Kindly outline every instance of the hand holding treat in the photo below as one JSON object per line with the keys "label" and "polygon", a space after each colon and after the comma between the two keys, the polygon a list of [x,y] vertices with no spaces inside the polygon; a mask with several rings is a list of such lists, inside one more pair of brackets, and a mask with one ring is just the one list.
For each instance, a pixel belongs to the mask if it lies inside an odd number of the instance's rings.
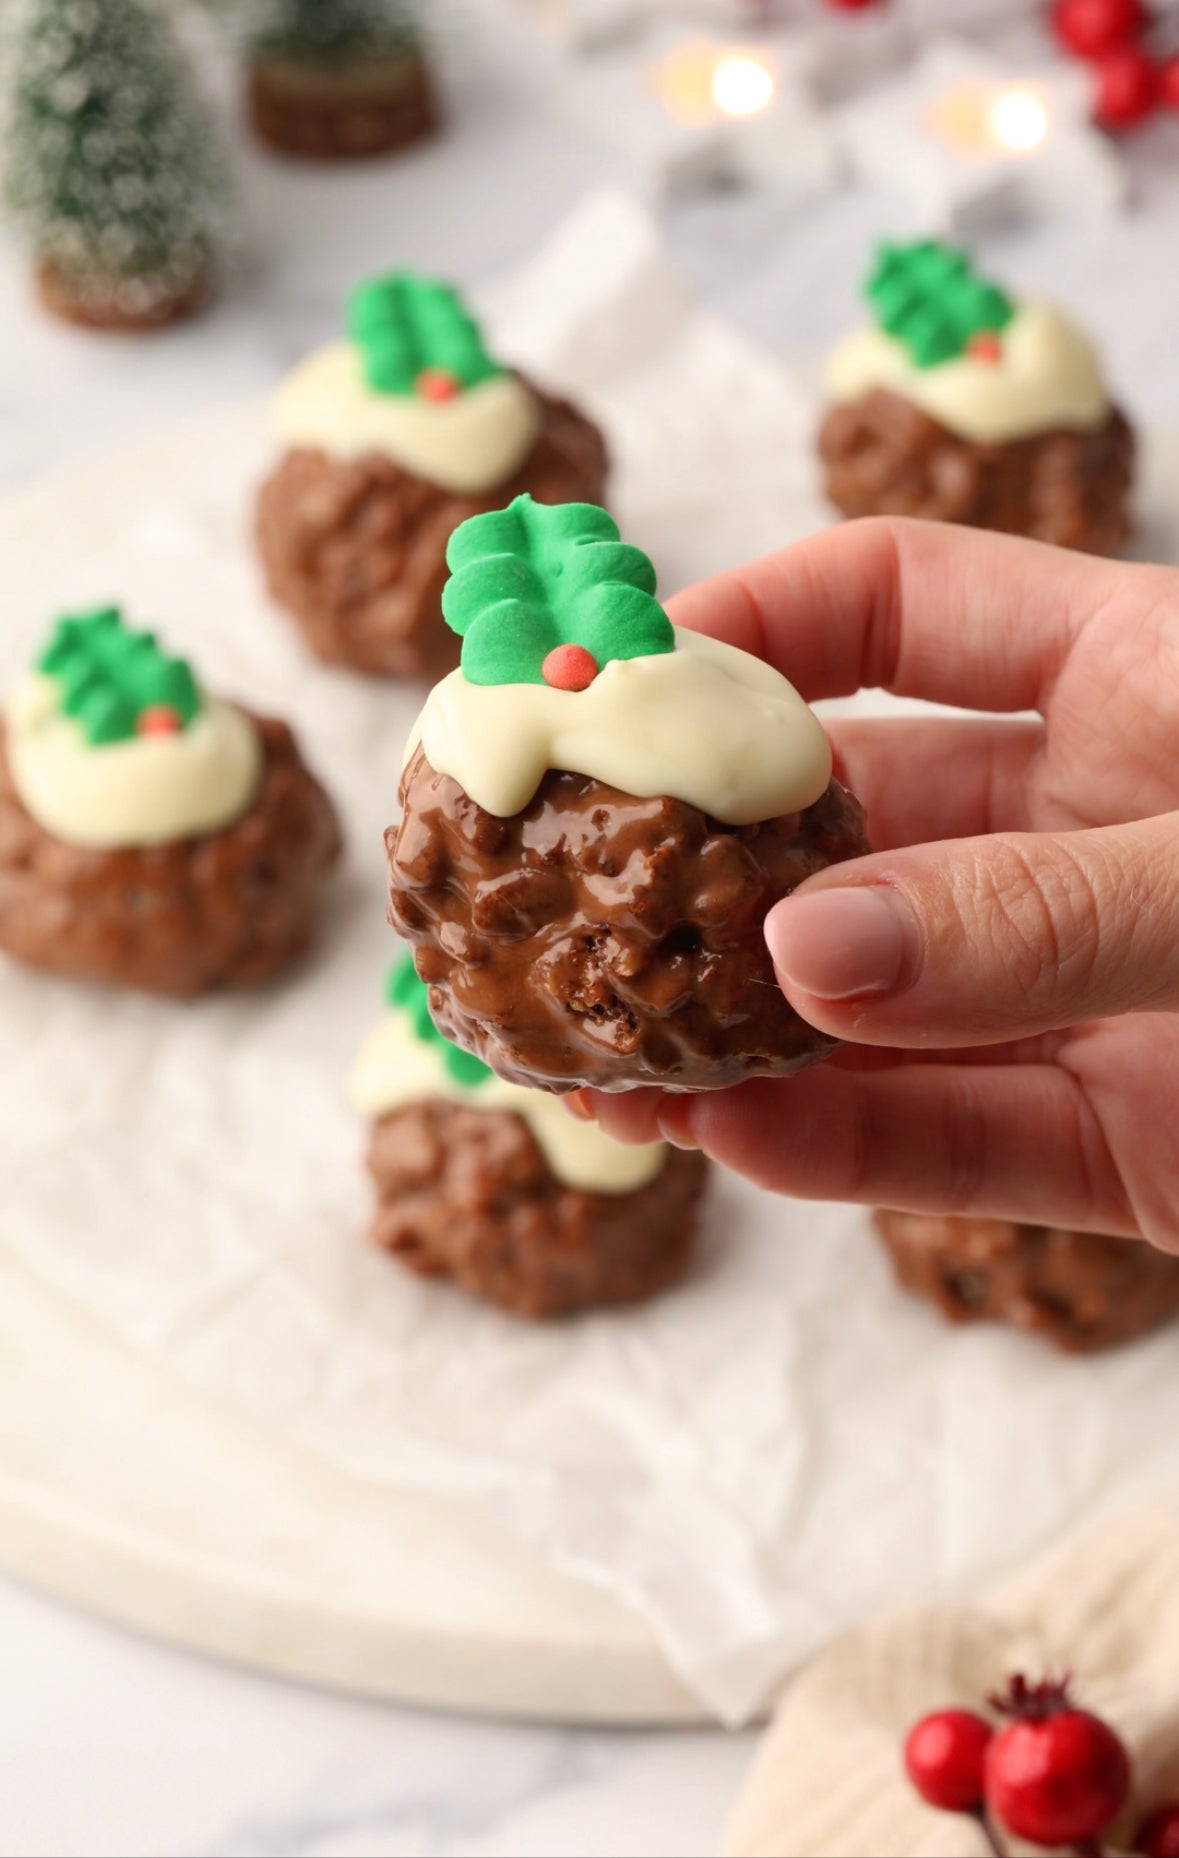
{"label": "hand holding treat", "polygon": [[1179,573],[1071,557],[1027,543],[917,524],[870,522],[828,532],[682,596],[672,617],[789,665],[806,698],[845,696],[865,686],[992,713],[987,718],[847,719],[831,725],[836,761],[868,806],[877,854],[817,874],[770,914],[765,932],[782,990],[805,1023],[848,1042],[835,1064],[786,1083],[760,1083],[697,1101],[644,1092],[628,1101],[596,1100],[601,1123],[614,1135],[692,1143],[764,1185],[801,1197],[850,1199],[914,1212],[961,1213],[1137,1238],[1179,1253],[1179,1156],[1172,1130],[1179,1093],[1179,768],[1173,750],[1179,726]]}
{"label": "hand holding treat", "polygon": [[508,509],[467,522],[452,539],[444,612],[463,640],[462,666],[433,690],[411,739],[402,785],[403,824],[389,835],[392,921],[412,944],[441,1030],[517,1084],[562,1091],[590,1082],[612,1091],[655,1081],[680,1090],[714,1089],[750,1076],[783,1076],[827,1054],[833,1041],[805,1025],[775,986],[761,928],[768,910],[813,871],[866,849],[859,805],[830,778],[831,755],[820,724],[781,673],[726,644],[673,629],[654,597],[654,568],[600,509],[580,504],[548,509],[522,497]]}
{"label": "hand holding treat", "polygon": [[266,980],[299,956],[309,939],[321,882],[339,850],[338,830],[329,800],[303,764],[287,726],[257,719],[203,691],[187,662],[163,652],[152,634],[130,631],[113,607],[58,622],[33,674],[11,694],[0,739],[0,948],[34,965],[92,980],[181,995]]}
{"label": "hand holding treat", "polygon": [[829,359],[826,379],[831,402],[818,439],[831,501],[846,515],[896,514],[922,516],[1015,533],[1095,553],[1112,553],[1130,531],[1128,500],[1133,472],[1134,437],[1122,413],[1110,402],[1096,349],[1086,334],[1057,308],[1037,301],[1019,303],[973,272],[964,253],[922,240],[910,245],[882,247],[865,290],[876,320],[841,344]]}
{"label": "hand holding treat", "polygon": [[318,656],[373,674],[399,677],[438,676],[458,661],[458,640],[443,623],[440,605],[449,536],[464,520],[525,492],[546,503],[603,496],[606,473],[606,450],[598,429],[569,403],[544,394],[491,357],[458,295],[444,283],[399,271],[362,286],[350,298],[347,340],[313,354],[287,381],[278,396],[275,425],[286,453],[259,496],[258,541],[271,593],[291,612]]}
{"label": "hand holding treat", "polygon": [[702,1157],[677,1154],[661,1144],[638,1148],[616,1144],[591,1123],[572,1119],[557,1098],[502,1082],[477,1059],[448,1043],[430,1021],[426,992],[407,953],[390,975],[389,1012],[361,1052],[350,1080],[354,1106],[375,1119],[368,1161],[378,1196],[374,1240],[424,1276],[449,1277],[466,1292],[524,1316],[547,1317],[646,1299],[680,1279],[689,1263],[707,1167]]}

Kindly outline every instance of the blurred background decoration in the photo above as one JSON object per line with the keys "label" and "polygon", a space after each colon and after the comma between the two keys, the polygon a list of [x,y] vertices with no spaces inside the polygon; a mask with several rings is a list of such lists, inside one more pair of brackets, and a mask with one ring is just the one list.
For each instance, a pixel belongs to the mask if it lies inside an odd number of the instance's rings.
{"label": "blurred background decoration", "polygon": [[316,0],[256,0],[249,38],[249,92],[251,124],[260,140],[280,153],[312,159],[347,159],[388,154],[432,132],[438,123],[438,110],[414,0]]}
{"label": "blurred background decoration", "polygon": [[233,195],[230,163],[217,128],[167,22],[135,0],[28,0],[12,55],[9,108],[6,112],[5,201],[28,242],[40,297],[47,308],[68,320],[105,328],[152,328],[174,321],[202,307],[214,291],[230,235]]}
{"label": "blurred background decoration", "polygon": [[[986,219],[1118,211],[1131,194],[1116,138],[1179,105],[1179,8],[1166,0],[756,0],[504,0],[505,10],[552,50],[554,92],[604,144],[634,191],[655,202],[722,188],[760,188],[786,209],[800,208],[857,177],[888,190],[931,233],[974,234]],[[152,328],[198,309],[222,286],[234,241],[233,137],[220,132],[201,94],[201,63],[228,69],[244,123],[270,152],[307,161],[346,161],[392,154],[439,130],[444,118],[432,44],[441,35],[462,41],[462,0],[183,0],[10,0],[0,12],[0,162],[6,207],[27,245],[43,302],[59,314],[96,325]]]}
{"label": "blurred background decoration", "polygon": [[820,96],[829,101],[872,87],[889,71],[910,62],[936,37],[965,35],[984,45],[1002,40],[1019,56],[1043,63],[1071,55],[1089,65],[1078,88],[1094,118],[1109,130],[1126,130],[1179,102],[1179,25],[1173,0],[1149,6],[1139,0],[950,0],[515,0],[544,33],[571,55],[642,54],[644,41],[673,27],[757,38],[789,54],[791,64],[812,78]]}
{"label": "blurred background decoration", "polygon": [[964,40],[938,37],[871,94],[847,104],[838,112],[840,148],[857,174],[906,199],[923,229],[972,237],[987,220],[1055,213],[1089,216],[1121,207],[1128,198],[1128,178],[1116,144],[1091,122],[1085,78],[1059,61],[1012,65]]}

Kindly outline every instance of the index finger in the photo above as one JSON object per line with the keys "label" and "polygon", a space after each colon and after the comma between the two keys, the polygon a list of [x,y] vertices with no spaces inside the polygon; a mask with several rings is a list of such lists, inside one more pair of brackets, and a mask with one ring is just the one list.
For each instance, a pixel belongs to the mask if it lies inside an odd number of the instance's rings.
{"label": "index finger", "polygon": [[1005,712],[1044,708],[1078,631],[1126,577],[1150,572],[1124,563],[1113,564],[1021,539],[913,520],[872,518],[836,526],[742,568],[687,590],[667,604],[675,624],[708,633],[764,658],[785,674],[808,701],[853,694],[870,687],[972,709]]}

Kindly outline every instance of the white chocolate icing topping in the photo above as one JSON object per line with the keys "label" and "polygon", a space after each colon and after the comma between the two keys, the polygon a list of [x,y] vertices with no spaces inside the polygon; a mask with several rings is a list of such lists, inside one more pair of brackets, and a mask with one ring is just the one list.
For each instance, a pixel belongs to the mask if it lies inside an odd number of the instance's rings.
{"label": "white chocolate icing topping", "polygon": [[52,679],[34,676],[19,684],[6,705],[7,752],[15,788],[28,813],[48,832],[65,843],[85,848],[109,850],[153,846],[219,830],[243,815],[254,801],[264,759],[257,730],[240,709],[207,697],[194,721],[175,734],[147,735],[100,746],[91,745],[80,726],[59,710],[59,689]]}
{"label": "white chocolate icing topping", "polygon": [[665,1145],[628,1146],[608,1138],[596,1123],[575,1120],[557,1096],[511,1084],[494,1075],[472,1088],[458,1084],[447,1069],[440,1046],[417,1038],[407,1014],[394,1009],[380,1022],[360,1052],[349,1078],[349,1097],[356,1111],[367,1116],[381,1116],[420,1101],[443,1099],[477,1110],[512,1113],[524,1119],[554,1175],[568,1187],[599,1193],[627,1193],[643,1187],[657,1175],[666,1161]]}
{"label": "white chocolate icing topping", "polygon": [[457,669],[433,688],[409,738],[406,761],[420,743],[432,768],[455,779],[480,806],[498,817],[511,817],[529,803],[548,769],[581,773],[641,799],[669,795],[732,825],[752,824],[801,810],[819,799],[831,778],[832,756],[822,725],[788,681],[762,660],[704,635],[677,629],[675,651],[610,661],[585,690],[569,691],[531,683],[476,685]]}
{"label": "white chocolate icing topping", "polygon": [[535,396],[515,374],[502,373],[441,401],[374,391],[365,380],[361,350],[349,342],[324,347],[307,358],[281,386],[275,401],[275,424],[279,439],[286,447],[322,450],[335,459],[352,460],[373,453],[383,454],[416,476],[455,494],[481,495],[510,480],[530,452],[540,431],[541,411]]}
{"label": "white chocolate icing topping", "polygon": [[999,356],[996,361],[968,354],[929,367],[917,368],[904,344],[875,326],[861,329],[838,346],[827,363],[826,386],[832,400],[841,403],[855,402],[877,387],[897,392],[956,435],[975,443],[1003,443],[1056,429],[1094,430],[1108,417],[1109,404],[1097,351],[1087,334],[1054,306],[1030,301],[1019,307],[1011,321],[999,332]]}

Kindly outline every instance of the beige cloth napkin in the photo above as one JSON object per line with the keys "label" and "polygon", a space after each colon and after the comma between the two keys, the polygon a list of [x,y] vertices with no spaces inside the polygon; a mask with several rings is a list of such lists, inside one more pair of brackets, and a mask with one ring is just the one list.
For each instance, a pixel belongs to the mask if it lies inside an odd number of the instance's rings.
{"label": "beige cloth napkin", "polygon": [[1179,1490],[1067,1542],[971,1608],[940,1606],[892,1612],[839,1639],[806,1670],[791,1689],[763,1743],[731,1824],[725,1848],[729,1858],[977,1858],[983,1849],[977,1827],[967,1820],[933,1812],[920,1802],[901,1774],[900,1749],[906,1729],[926,1712],[944,1705],[975,1707],[1015,1669],[1034,1674],[1073,1672],[1078,1700],[1109,1719],[1131,1747],[1135,1764],[1135,1797],[1123,1830],[1132,1830],[1138,1814],[1163,1798],[1179,1798]]}

